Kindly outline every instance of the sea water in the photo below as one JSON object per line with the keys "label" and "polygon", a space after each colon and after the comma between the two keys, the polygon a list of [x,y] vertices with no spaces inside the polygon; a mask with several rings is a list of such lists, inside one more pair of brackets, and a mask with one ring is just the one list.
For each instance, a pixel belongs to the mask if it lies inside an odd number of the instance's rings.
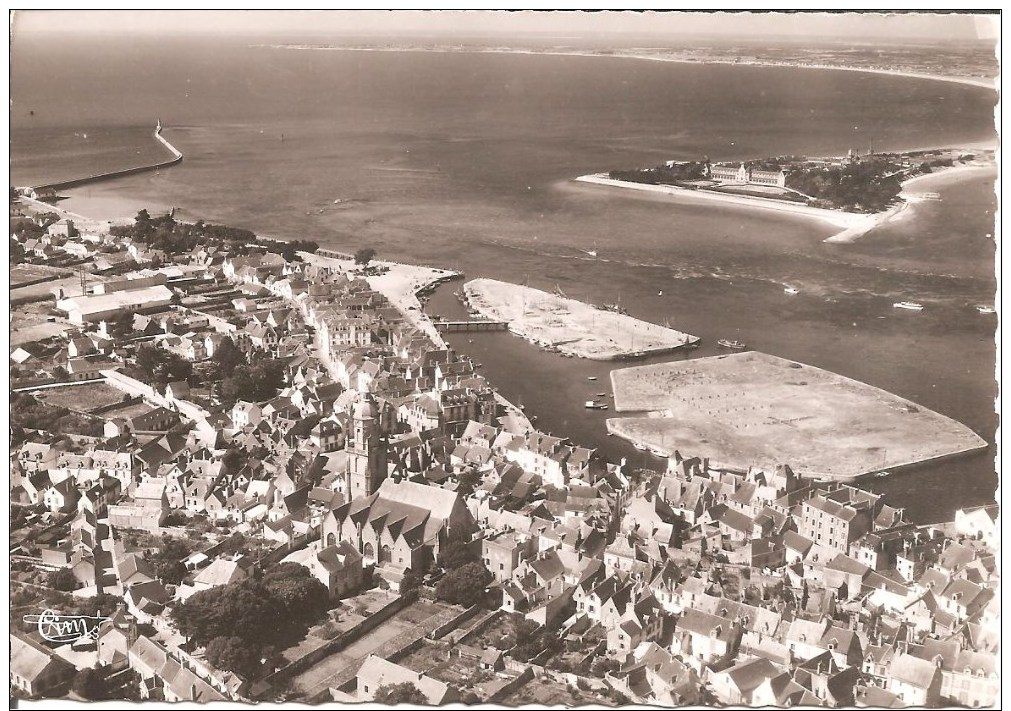
{"label": "sea water", "polygon": [[[578,174],[651,165],[670,159],[739,159],[780,154],[840,154],[852,149],[896,150],[992,139],[993,92],[963,85],[860,73],[756,67],[683,65],[605,57],[287,50],[216,41],[42,43],[30,38],[16,41],[12,74],[12,171],[15,184],[32,184],[131,164],[160,150],[150,137],[157,118],[186,159],[177,167],[74,189],[63,207],[98,217],[130,216],[140,209],[178,208],[181,215],[352,250],[372,245],[382,257],[433,264],[550,290],[557,286],[574,299],[620,302],[632,315],[702,336],[704,345],[692,357],[712,355],[718,338],[735,338],[758,350],[808,363],[881,387],[963,422],[990,442],[994,441],[994,316],[981,316],[972,306],[993,300],[993,174],[930,187],[942,197],[848,245],[823,242],[834,230],[823,223],[716,204],[679,204],[669,199],[571,183]],[[484,376],[539,417],[539,427],[603,449],[611,458],[644,456],[605,434],[603,419],[615,412],[587,412],[582,402],[605,389],[611,364],[564,359],[538,350],[508,333],[456,335],[450,341],[482,363]],[[995,482],[991,453],[872,483],[921,520],[944,518],[957,506],[989,502]],[[455,308],[449,287],[433,298],[432,309],[449,313]],[[891,308],[900,299],[925,304],[919,313]],[[795,297],[782,293],[786,284],[801,290]]]}

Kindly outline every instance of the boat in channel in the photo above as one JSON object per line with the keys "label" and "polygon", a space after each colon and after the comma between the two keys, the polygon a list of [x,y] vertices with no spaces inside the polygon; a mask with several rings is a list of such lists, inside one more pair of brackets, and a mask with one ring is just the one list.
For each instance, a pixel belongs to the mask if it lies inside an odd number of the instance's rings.
{"label": "boat in channel", "polygon": [[746,344],[742,342],[737,340],[723,339],[719,339],[717,343],[719,346],[733,350],[741,351],[747,348]]}
{"label": "boat in channel", "polygon": [[920,304],[915,302],[907,301],[893,303],[893,307],[906,310],[918,311],[922,311],[924,307]]}

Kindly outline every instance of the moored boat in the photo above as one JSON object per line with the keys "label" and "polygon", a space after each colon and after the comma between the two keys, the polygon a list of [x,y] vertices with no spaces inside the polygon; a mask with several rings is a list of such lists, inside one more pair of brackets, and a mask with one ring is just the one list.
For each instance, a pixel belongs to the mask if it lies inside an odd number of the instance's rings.
{"label": "moored boat", "polygon": [[996,313],[995,309],[992,307],[984,305],[979,305],[975,307],[980,314],[992,314]]}
{"label": "moored boat", "polygon": [[722,339],[718,339],[718,345],[722,347],[728,348],[734,350],[743,350],[747,347],[745,343],[736,340]]}
{"label": "moored boat", "polygon": [[795,288],[791,287],[786,287],[783,292],[789,295],[794,295],[799,294],[799,290]]}

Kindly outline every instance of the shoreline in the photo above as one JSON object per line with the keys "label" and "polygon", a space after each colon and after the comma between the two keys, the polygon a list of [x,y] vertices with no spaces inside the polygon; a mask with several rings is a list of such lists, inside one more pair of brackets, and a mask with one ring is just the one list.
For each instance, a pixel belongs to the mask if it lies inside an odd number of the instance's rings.
{"label": "shoreline", "polygon": [[920,193],[908,191],[909,187],[926,180],[945,177],[949,179],[962,177],[971,172],[990,170],[997,166],[969,164],[952,166],[910,178],[901,183],[902,189],[898,196],[899,203],[882,212],[874,213],[856,213],[815,207],[769,198],[723,193],[701,189],[691,189],[678,186],[641,183],[612,179],[604,173],[591,174],[576,177],[571,181],[589,184],[655,193],[693,200],[716,202],[783,213],[794,216],[818,220],[843,229],[824,239],[825,243],[850,243],[877,228],[908,216],[913,206],[923,200]]}
{"label": "shoreline", "polygon": [[341,47],[282,45],[252,45],[272,49],[332,51],[440,53],[447,54],[508,54],[613,58],[693,65],[717,65],[849,71],[905,78],[938,81],[998,91],[997,76],[989,80],[980,78],[929,74],[909,71],[832,65],[784,63],[756,61],[743,62],[712,58],[696,60],[676,57],[642,54],[622,53],[605,54],[591,51],[539,51],[523,49],[495,48],[433,48],[411,47],[404,48],[384,47]]}

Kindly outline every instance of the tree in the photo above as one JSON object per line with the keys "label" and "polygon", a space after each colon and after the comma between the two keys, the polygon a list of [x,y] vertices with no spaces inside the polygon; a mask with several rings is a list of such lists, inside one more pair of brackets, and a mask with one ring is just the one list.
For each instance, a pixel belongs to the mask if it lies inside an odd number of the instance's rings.
{"label": "tree", "polygon": [[368,247],[357,250],[354,257],[356,264],[366,265],[376,257],[376,250],[369,247]]}
{"label": "tree", "polygon": [[99,671],[93,668],[85,668],[78,672],[74,677],[72,684],[72,690],[80,696],[88,700],[99,700],[105,697],[106,686],[104,678]]}
{"label": "tree", "polygon": [[482,482],[482,477],[479,471],[473,470],[467,470],[459,475],[457,493],[463,498],[469,497]]}
{"label": "tree", "polygon": [[278,360],[269,359],[250,365],[239,365],[235,367],[231,377],[225,378],[221,386],[221,395],[224,400],[232,403],[240,399],[254,401],[261,401],[273,397],[284,382],[283,363]]}
{"label": "tree", "polygon": [[236,366],[248,364],[245,354],[237,347],[232,339],[225,337],[215,350],[212,359],[218,366],[221,378],[227,378],[232,376]]}
{"label": "tree", "polygon": [[258,651],[249,646],[242,638],[235,636],[219,636],[207,643],[205,650],[206,657],[211,664],[218,669],[234,672],[248,679],[253,676],[260,666],[260,656]]}
{"label": "tree", "polygon": [[481,563],[473,562],[451,570],[440,581],[437,587],[436,594],[438,598],[456,604],[467,606],[476,604],[482,600],[485,587],[492,581],[492,575]]}
{"label": "tree", "polygon": [[330,608],[329,590],[303,566],[293,562],[272,566],[262,579],[262,583],[272,597],[278,601],[289,618],[306,624],[318,618]]}
{"label": "tree", "polygon": [[473,546],[469,545],[468,539],[464,536],[451,534],[439,555],[438,562],[443,569],[448,571],[457,569],[469,563],[473,563],[479,560],[479,556]]}
{"label": "tree", "polygon": [[403,682],[395,684],[384,684],[379,686],[374,696],[374,701],[379,704],[386,705],[406,704],[423,705],[428,705],[428,700],[424,693],[411,682]]}
{"label": "tree", "polygon": [[407,569],[400,583],[399,589],[401,594],[418,589],[423,583],[423,574],[412,569]]}
{"label": "tree", "polygon": [[192,547],[185,540],[163,535],[161,539],[159,547],[150,552],[146,556],[153,566],[157,576],[163,583],[179,585],[186,574],[186,568],[182,561],[190,554]]}
{"label": "tree", "polygon": [[60,568],[49,573],[47,577],[47,585],[61,591],[71,591],[77,588],[77,581],[73,574],[69,568]]}

